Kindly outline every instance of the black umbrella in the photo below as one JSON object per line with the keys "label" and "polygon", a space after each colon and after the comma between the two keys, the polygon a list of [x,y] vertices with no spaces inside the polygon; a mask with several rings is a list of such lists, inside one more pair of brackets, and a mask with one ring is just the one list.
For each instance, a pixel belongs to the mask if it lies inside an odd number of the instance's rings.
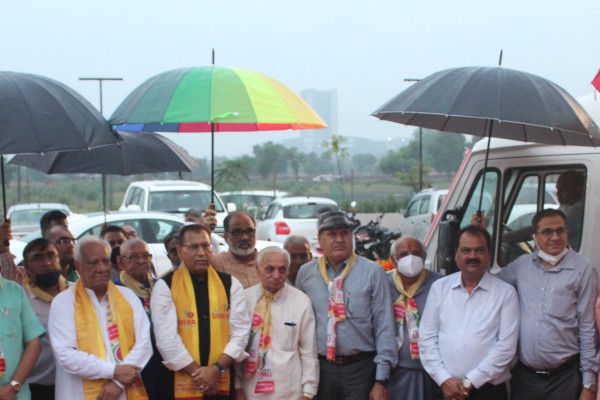
{"label": "black umbrella", "polygon": [[[84,98],[76,92],[63,84],[42,76],[22,73],[0,71],[0,154],[44,153],[42,152],[92,148],[115,143],[118,137],[109,124],[95,108]],[[2,168],[2,176],[4,211],[6,213],[6,199],[4,187],[3,161],[0,157]]]}
{"label": "black umbrella", "polygon": [[[532,74],[500,67],[464,67],[441,71],[419,81],[386,103],[372,114],[380,119],[437,130],[475,135],[549,144],[591,146],[600,146],[600,130],[591,118],[572,96],[559,86],[548,80]],[[480,210],[484,189],[482,184],[482,195],[480,199]],[[487,168],[487,154],[483,171]]]}
{"label": "black umbrella", "polygon": [[559,86],[546,79],[528,73],[500,67],[465,67],[441,71],[417,82],[383,105],[372,114],[380,119],[437,130],[540,143],[565,145],[600,146],[600,130],[591,118],[572,96]]}
{"label": "black umbrella", "polygon": [[[169,139],[156,133],[144,132],[118,132],[122,139],[115,145],[109,145],[87,150],[52,152],[41,154],[32,154],[16,155],[9,163],[35,169],[50,174],[83,173],[95,174],[130,175],[140,173],[173,172],[190,171],[192,167],[197,167],[196,161],[183,149]],[[103,194],[105,194],[105,183],[103,179]],[[106,205],[103,199],[105,210]]]}

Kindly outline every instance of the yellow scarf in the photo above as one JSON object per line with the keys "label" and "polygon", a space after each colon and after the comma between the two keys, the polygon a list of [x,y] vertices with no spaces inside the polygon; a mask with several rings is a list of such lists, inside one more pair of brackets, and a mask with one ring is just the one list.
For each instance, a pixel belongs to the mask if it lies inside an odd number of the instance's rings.
{"label": "yellow scarf", "polygon": [[149,287],[147,287],[129,275],[124,271],[120,271],[120,280],[125,286],[133,291],[139,298],[143,300],[143,306],[148,315],[150,315],[150,299],[153,286],[153,282],[152,275],[148,272],[147,279],[149,283]]}
{"label": "yellow scarf", "polygon": [[336,356],[337,328],[336,327],[337,323],[346,319],[346,314],[344,296],[343,282],[350,273],[357,259],[356,254],[352,253],[341,274],[332,281],[329,278],[326,271],[327,263],[325,256],[321,256],[318,261],[319,269],[325,283],[328,287],[329,295],[328,302],[327,325],[326,356],[328,360],[335,360]]}
{"label": "yellow scarf", "polygon": [[[75,319],[77,339],[79,350],[94,355],[103,360],[107,360],[106,349],[96,311],[92,302],[81,280],[75,284]],[[109,313],[115,317],[118,330],[118,337],[122,359],[126,357],[135,344],[134,322],[133,311],[127,300],[113,283],[109,281],[107,290],[108,302],[110,308]],[[84,379],[83,383],[84,389],[85,400],[95,400],[108,380],[104,379],[92,380]],[[144,385],[136,382],[127,388],[127,400],[148,400]]]}
{"label": "yellow scarf", "polygon": [[[176,308],[178,323],[178,333],[191,356],[196,363],[200,365],[200,337],[198,313],[196,305],[196,298],[191,275],[187,266],[183,263],[173,274],[171,291]],[[209,365],[217,361],[229,340],[229,306],[224,286],[218,274],[210,265],[207,271],[207,279],[210,315],[210,342]],[[192,377],[182,371],[176,371],[175,376],[175,399],[183,399],[190,400],[203,399],[203,394],[194,383]],[[228,395],[230,386],[230,371],[226,370],[219,379],[218,388],[218,395]]]}
{"label": "yellow scarf", "polygon": [[254,393],[274,393],[274,383],[272,367],[272,337],[271,304],[275,295],[265,291],[261,286],[262,294],[256,304],[253,317],[251,334],[249,344],[249,357],[246,361],[244,371],[246,377],[253,377],[259,369]]}
{"label": "yellow scarf", "polygon": [[[25,288],[35,296],[44,302],[51,303],[54,297],[43,290],[37,286],[27,278],[24,282]],[[59,292],[61,292],[68,288],[68,283],[65,278],[61,275],[59,278],[58,283]]]}
{"label": "yellow scarf", "polygon": [[417,305],[414,296],[426,278],[427,270],[423,269],[415,283],[411,285],[409,289],[405,290],[400,274],[397,270],[392,271],[394,285],[400,294],[394,305],[394,310],[397,333],[397,341],[398,349],[401,348],[404,342],[404,324],[406,323],[409,336],[411,358],[414,360],[419,359],[419,350],[418,346],[420,317]]}

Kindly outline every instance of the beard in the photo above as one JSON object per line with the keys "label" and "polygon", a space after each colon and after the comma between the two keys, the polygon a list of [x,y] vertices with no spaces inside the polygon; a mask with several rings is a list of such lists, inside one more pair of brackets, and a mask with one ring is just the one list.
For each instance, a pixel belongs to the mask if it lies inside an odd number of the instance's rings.
{"label": "beard", "polygon": [[244,248],[240,246],[243,242],[241,241],[237,243],[237,246],[232,243],[228,241],[229,249],[229,251],[235,255],[242,257],[248,256],[254,253],[255,251],[255,246],[253,246],[250,241],[249,243],[251,244],[248,248]]}

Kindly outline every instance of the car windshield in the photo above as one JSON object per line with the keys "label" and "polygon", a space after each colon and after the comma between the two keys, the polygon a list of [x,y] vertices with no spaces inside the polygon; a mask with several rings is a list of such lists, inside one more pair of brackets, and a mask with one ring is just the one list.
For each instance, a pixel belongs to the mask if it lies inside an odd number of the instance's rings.
{"label": "car windshield", "polygon": [[[149,197],[148,210],[150,211],[177,212],[184,212],[193,207],[196,207],[202,210],[206,209],[211,200],[211,195],[210,191],[201,191],[195,190],[193,191],[185,190],[179,191],[151,192]],[[224,211],[220,202],[215,199],[215,208],[218,213]]]}
{"label": "car windshield", "polygon": [[320,204],[310,203],[308,204],[302,204],[286,206],[283,210],[284,218],[291,219],[316,219],[321,212],[339,210],[339,208],[337,205],[325,204]]}
{"label": "car windshield", "polygon": [[10,216],[11,224],[12,226],[35,225],[39,224],[40,218],[47,212],[51,209],[45,209],[35,208],[37,209],[21,210],[17,210],[12,212]]}

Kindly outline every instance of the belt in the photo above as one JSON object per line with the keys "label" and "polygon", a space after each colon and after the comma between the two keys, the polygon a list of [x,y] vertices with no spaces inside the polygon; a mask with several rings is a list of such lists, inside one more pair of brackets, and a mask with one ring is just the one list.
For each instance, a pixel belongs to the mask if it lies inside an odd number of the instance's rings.
{"label": "belt", "polygon": [[335,360],[328,360],[326,356],[319,354],[318,357],[319,360],[337,365],[346,365],[351,364],[368,359],[375,358],[376,352],[362,352],[357,354],[348,356],[336,356]]}
{"label": "belt", "polygon": [[530,367],[519,361],[519,363],[523,366],[525,370],[538,376],[544,378],[549,378],[559,374],[568,370],[579,364],[579,354],[577,354],[572,356],[559,366],[556,368],[548,370],[540,370]]}

